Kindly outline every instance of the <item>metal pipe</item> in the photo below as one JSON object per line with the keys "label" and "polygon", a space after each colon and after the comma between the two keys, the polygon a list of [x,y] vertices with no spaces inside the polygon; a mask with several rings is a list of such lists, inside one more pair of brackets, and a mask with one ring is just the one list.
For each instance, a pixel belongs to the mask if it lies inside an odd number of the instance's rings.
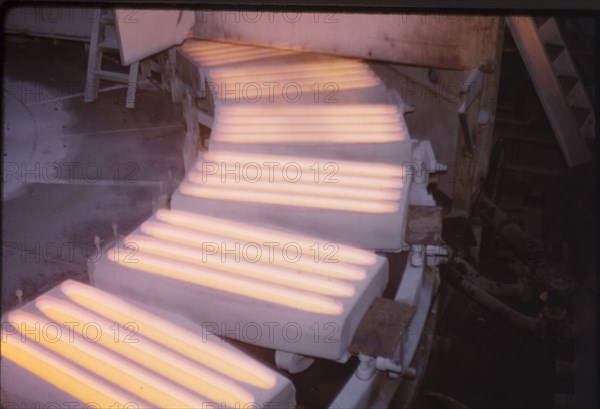
{"label": "metal pipe", "polygon": [[520,313],[500,301],[468,280],[454,265],[446,265],[444,278],[456,289],[490,311],[496,314],[509,323],[521,329],[541,335],[544,327],[541,319],[528,316]]}
{"label": "metal pipe", "polygon": [[466,269],[465,273],[467,278],[483,290],[497,297],[520,298],[525,299],[529,297],[531,290],[530,286],[528,286],[526,280],[521,279],[516,283],[500,283],[483,276],[472,266],[462,258],[456,257],[453,261],[464,265]]}
{"label": "metal pipe", "polygon": [[517,221],[510,217],[493,202],[487,197],[482,195],[477,205],[477,209],[482,219],[496,230],[497,237],[516,255],[526,263],[533,258],[545,258],[548,252],[541,241],[530,235],[521,228]]}

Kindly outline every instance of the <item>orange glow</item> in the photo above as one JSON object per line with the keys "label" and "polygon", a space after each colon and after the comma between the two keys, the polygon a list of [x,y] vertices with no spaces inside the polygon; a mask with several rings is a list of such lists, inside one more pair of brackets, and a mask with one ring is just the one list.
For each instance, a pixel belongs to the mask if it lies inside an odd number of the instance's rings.
{"label": "orange glow", "polygon": [[202,65],[209,67],[214,66],[251,61],[260,59],[277,57],[298,54],[298,51],[241,45],[224,43],[201,43],[189,42],[183,44],[182,49],[189,55]]}
{"label": "orange glow", "polygon": [[109,294],[92,287],[81,285],[72,281],[61,284],[61,289],[72,301],[84,307],[95,311],[107,319],[123,325],[133,322],[137,323],[137,333],[159,344],[164,345],[195,361],[214,369],[236,380],[264,389],[270,389],[276,385],[276,377],[272,371],[244,354],[239,352],[232,348],[217,342],[218,338],[214,335],[215,341],[191,332],[180,326],[159,317]]}
{"label": "orange glow", "polygon": [[391,122],[380,124],[371,124],[363,122],[359,123],[345,123],[339,117],[335,123],[331,123],[319,124],[320,123],[301,124],[297,123],[292,125],[288,123],[279,124],[268,122],[249,124],[241,120],[236,124],[224,124],[217,121],[218,128],[217,129],[219,133],[254,133],[267,132],[279,134],[284,133],[287,135],[311,133],[352,133],[373,132],[371,133],[382,132],[397,133],[402,131],[400,124]]}
{"label": "orange glow", "polygon": [[[373,80],[377,79],[367,66],[355,64],[354,66],[342,67],[337,67],[322,63],[318,64],[308,65],[303,69],[302,65],[287,64],[275,66],[273,71],[267,70],[258,70],[254,73],[250,73],[245,70],[233,69],[211,70],[211,80],[219,82],[239,83],[242,88],[244,83],[258,83],[258,85],[273,82],[281,82],[281,84],[274,84],[280,87],[286,86],[288,81],[298,84],[312,84],[314,92],[318,91],[314,84],[317,79],[323,83],[317,85],[322,89],[327,81],[331,80],[335,84],[349,77],[354,79]],[[292,72],[286,73],[276,69],[279,67],[289,66],[298,67],[299,72]]]}
{"label": "orange glow", "polygon": [[398,204],[393,202],[368,202],[357,200],[318,197],[314,196],[306,196],[269,193],[265,192],[245,191],[229,189],[224,187],[216,187],[200,186],[187,182],[183,182],[179,189],[183,194],[200,198],[235,201],[241,202],[280,205],[299,207],[316,208],[357,212],[368,213],[393,213],[398,211]]}
{"label": "orange glow", "polygon": [[296,143],[300,142],[323,143],[374,143],[397,142],[406,140],[407,131],[400,119],[401,115],[393,105],[350,104],[335,108],[324,106],[317,109],[308,105],[300,109],[290,110],[283,106],[270,106],[254,105],[250,107],[224,105],[218,109],[212,133],[216,141],[246,143]]}
{"label": "orange glow", "polygon": [[[70,340],[61,336],[55,339],[41,332],[48,323],[33,315],[22,311],[17,311],[9,315],[12,322],[16,322],[24,335],[51,351],[77,364],[87,370],[109,381],[114,382],[127,391],[138,395],[157,407],[195,408],[205,403],[188,393],[183,393],[172,385],[158,377],[131,364],[127,360],[106,351],[93,342],[89,342],[79,337],[74,337]],[[64,320],[70,324],[76,322],[85,325],[86,321],[78,321]],[[44,304],[54,304],[49,297]],[[108,325],[103,330],[110,332]],[[63,308],[68,310],[68,304]],[[47,311],[53,307],[46,307]],[[50,313],[58,317],[59,314]]]}
{"label": "orange glow", "polygon": [[282,105],[272,106],[266,106],[246,104],[239,105],[230,105],[218,107],[219,121],[230,119],[235,121],[239,117],[244,117],[249,119],[258,115],[264,115],[268,117],[277,117],[284,116],[299,117],[308,116],[317,119],[324,116],[338,115],[361,119],[365,116],[388,116],[393,117],[400,114],[396,105],[386,104],[343,104],[315,105],[303,105],[300,111],[297,106]]}
{"label": "orange glow", "polygon": [[[283,75],[258,74],[250,76],[245,76],[239,79],[231,79],[227,76],[222,77],[218,76],[210,75],[210,81],[216,84],[229,84],[228,89],[235,89],[244,90],[244,95],[250,97],[252,91],[261,90],[259,95],[264,95],[266,91],[276,92],[281,93],[283,89],[288,89],[292,87],[289,92],[293,92],[298,86],[303,90],[311,91],[311,95],[316,92],[320,92],[335,91],[341,89],[347,89],[346,84],[351,83],[361,87],[367,87],[379,85],[380,81],[378,77],[361,68],[355,69],[348,69],[332,72],[315,70],[315,73],[307,73],[300,76],[292,74]],[[325,86],[329,83],[329,89]]]}
{"label": "orange glow", "polygon": [[92,375],[84,371],[62,359],[56,357],[41,347],[30,341],[23,343],[19,336],[9,335],[2,341],[1,354],[4,359],[8,359],[34,375],[44,380],[58,389],[85,403],[94,402],[98,407],[105,408],[117,407],[124,408],[128,403],[135,402],[136,398],[120,391],[116,388],[99,380]]}
{"label": "orange glow", "polygon": [[358,60],[331,58],[317,61],[291,62],[287,64],[268,65],[248,67],[244,67],[243,71],[229,68],[212,70],[211,75],[215,77],[221,77],[229,79],[233,79],[259,75],[269,75],[269,78],[275,78],[282,75],[288,78],[292,76],[295,78],[305,78],[306,74],[313,75],[317,73],[329,71],[338,72],[341,70],[349,70],[353,69],[361,72],[373,74],[368,65]]}
{"label": "orange glow", "polygon": [[[135,362],[181,386],[165,383],[159,378],[153,379],[154,375],[146,371],[143,376],[147,376],[146,381],[160,391],[183,402],[193,408],[202,406],[204,402],[188,392],[185,388],[194,391],[207,398],[208,402],[224,403],[231,406],[255,401],[253,395],[233,381],[206,367],[201,366],[179,355],[171,350],[151,342],[140,341],[135,343],[127,340],[128,333],[124,331],[114,332],[114,325],[97,314],[44,294],[35,301],[35,306],[51,319],[64,325],[68,323],[72,327],[74,332],[85,337],[83,330],[88,323],[93,323],[100,328],[97,339],[94,339],[94,344],[102,346],[119,355]],[[153,396],[153,399],[160,399],[162,396]],[[138,376],[142,377],[142,371],[138,371]]]}
{"label": "orange glow", "polygon": [[[365,190],[388,189],[401,189],[404,183],[401,177],[365,177],[345,174],[341,174],[341,169],[332,167],[325,172],[321,171],[317,176],[322,185],[332,186],[341,185],[348,187],[354,187]],[[284,173],[279,167],[273,171],[261,166],[260,175],[256,176],[257,170],[248,166],[248,170],[243,170],[245,164],[240,164],[239,170],[234,171],[239,173],[242,172],[239,178],[241,182],[242,176],[258,181],[281,182],[309,185],[315,184],[315,174],[311,171],[301,171],[297,177],[297,181],[290,182],[284,177]],[[219,177],[223,180],[235,180],[238,175],[233,176],[232,172],[221,176],[225,169],[234,169],[234,164],[229,163],[205,162],[207,171],[204,176],[201,171],[194,170],[190,171],[187,176],[188,180],[195,183],[202,183],[210,177]],[[330,183],[324,181],[326,177],[330,177],[333,181]],[[256,163],[247,162],[245,163],[252,163],[254,167]]]}
{"label": "orange glow", "polygon": [[[304,254],[311,254],[311,249],[318,239],[294,233],[288,233],[283,231],[231,221],[180,210],[173,210],[159,209],[155,215],[158,220],[171,224],[197,230],[251,242],[254,241],[288,243],[294,242],[300,245]],[[331,243],[337,245],[336,260],[363,265],[373,265],[378,257],[372,252],[341,244]],[[348,279],[361,279],[365,278],[364,269],[359,273],[348,270],[348,274],[341,277]]]}
{"label": "orange glow", "polygon": [[127,261],[121,258],[113,249],[108,255],[109,260],[117,262],[126,267],[173,279],[187,282],[205,287],[288,307],[294,309],[330,315],[340,315],[343,311],[343,304],[338,300],[320,295],[267,283],[214,271],[196,266],[144,253],[135,254],[136,262]]}
{"label": "orange glow", "polygon": [[[326,250],[316,248],[314,241],[311,248],[304,248],[297,242],[279,242],[272,238],[265,238],[262,242],[260,237],[255,237],[250,243],[260,245],[261,249],[260,262],[284,267],[328,277],[349,280],[363,280],[366,276],[365,268],[339,262],[338,257],[339,246],[324,242],[322,246],[329,245]],[[228,250],[235,249],[235,255],[240,258],[249,256],[243,254],[243,245],[248,242],[244,240],[242,244],[238,241],[226,238],[225,236],[208,233],[209,229],[201,232],[187,228],[160,222],[145,221],[139,228],[145,234],[162,239],[195,247],[199,249],[206,249],[206,243],[217,243]],[[303,257],[292,263],[284,257],[282,251],[274,251],[276,247],[280,248],[287,243],[291,243],[299,247]],[[323,255],[330,259],[323,261]],[[272,249],[268,248],[267,244],[271,246]],[[319,256],[315,261],[315,256]]]}
{"label": "orange glow", "polygon": [[353,134],[349,133],[331,133],[325,134],[303,133],[252,133],[251,132],[234,134],[220,133],[214,136],[216,141],[226,143],[237,143],[256,144],[269,143],[286,144],[309,143],[343,143],[347,144],[354,143],[388,143],[401,141],[402,139],[398,134],[392,133],[384,133],[382,132],[373,134],[357,133]]}
{"label": "orange glow", "polygon": [[[281,135],[283,133],[293,135],[298,134],[303,135],[306,133],[344,133],[354,132],[359,133],[390,133],[392,134],[401,132],[402,130],[399,124],[390,123],[386,124],[354,123],[346,124],[338,119],[337,123],[331,124],[318,124],[312,123],[308,124],[295,124],[291,127],[289,123],[285,124],[262,123],[254,124],[248,124],[241,121],[237,124],[222,124],[217,121],[219,134],[224,133],[260,133],[264,132],[273,133]],[[299,125],[301,129],[297,129]]]}
{"label": "orange glow", "polygon": [[[233,152],[219,151],[218,153],[208,152],[204,156],[204,162],[235,164],[255,163],[268,170],[267,164],[276,164],[279,166],[274,169],[280,171],[274,173],[281,173],[282,166],[289,163],[299,166],[303,172],[313,175],[312,171],[316,163],[322,165],[329,163],[334,163],[337,167],[337,175],[353,175],[365,177],[388,178],[402,178],[405,174],[404,169],[400,166],[379,163],[359,162],[351,161],[300,157],[292,156],[258,155]],[[197,171],[202,171],[202,163],[199,162],[196,166]]]}
{"label": "orange glow", "polygon": [[261,98],[267,100],[272,97],[277,98],[285,97],[292,101],[296,101],[299,95],[309,99],[313,98],[314,87],[315,81],[325,81],[319,86],[324,87],[326,82],[332,82],[331,88],[325,88],[324,93],[330,92],[332,96],[338,91],[376,87],[381,84],[378,77],[366,77],[363,75],[358,75],[350,74],[334,81],[333,79],[338,77],[325,78],[317,77],[313,79],[297,82],[292,86],[284,90],[283,86],[291,84],[291,83],[286,84],[281,81],[282,85],[272,89],[268,84],[268,78],[262,79],[258,78],[254,79],[250,79],[245,83],[238,83],[225,86],[225,83],[218,83],[215,94],[223,101],[232,100],[237,101],[241,99],[249,101],[253,101]]}
{"label": "orange glow", "polygon": [[282,194],[301,195],[313,195],[327,198],[354,199],[365,203],[389,200],[390,201],[395,201],[400,199],[400,189],[375,189],[366,186],[362,187],[346,187],[342,178],[339,179],[339,183],[300,183],[281,181],[268,181],[268,174],[263,180],[253,181],[247,181],[241,177],[239,182],[231,183],[227,183],[227,178],[223,181],[221,175],[204,175],[196,173],[189,173],[187,181],[194,184],[234,190],[250,190],[254,192],[258,192]]}
{"label": "orange glow", "polygon": [[323,87],[329,78],[336,84],[350,77],[357,79],[379,81],[379,79],[373,72],[368,65],[358,60],[342,59],[331,58],[311,61],[290,61],[273,63],[266,65],[240,68],[221,68],[211,70],[210,74],[211,80],[217,81],[243,83],[247,81],[260,83],[267,82],[282,82],[309,83],[314,84],[315,79],[324,82],[318,86]]}
{"label": "orange glow", "polygon": [[351,297],[355,295],[355,288],[349,283],[329,278],[318,277],[312,274],[304,274],[264,263],[259,264],[251,263],[224,262],[221,254],[207,254],[190,247],[142,235],[131,235],[126,238],[127,242],[134,242],[142,252],[182,261],[188,263],[207,267],[260,281],[277,284],[295,289],[299,289],[321,294],[339,297]]}
{"label": "orange glow", "polygon": [[[196,197],[223,200],[349,211],[369,213],[392,213],[398,211],[401,192],[403,185],[403,167],[377,163],[323,160],[300,157],[286,157],[266,155],[248,155],[232,152],[224,152],[214,153],[208,152],[203,159],[196,164],[196,172],[191,172],[180,187],[180,191],[184,194]],[[391,189],[376,189],[370,183],[372,179],[375,183],[386,180]],[[293,168],[292,177],[284,169]],[[347,176],[354,186],[346,186]]]}

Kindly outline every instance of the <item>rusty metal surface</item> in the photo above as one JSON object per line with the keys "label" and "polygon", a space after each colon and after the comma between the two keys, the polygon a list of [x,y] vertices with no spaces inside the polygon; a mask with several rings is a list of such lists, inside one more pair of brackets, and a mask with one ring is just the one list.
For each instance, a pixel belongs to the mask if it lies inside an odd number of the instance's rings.
{"label": "rusty metal surface", "polygon": [[405,242],[413,244],[442,244],[442,208],[429,206],[409,206],[408,210]]}
{"label": "rusty metal surface", "polygon": [[415,312],[415,307],[399,303],[389,299],[380,298],[376,298],[365,315],[363,317],[348,349],[351,353],[356,354],[361,353],[365,355],[374,357],[393,358],[395,352],[402,338],[403,329],[411,320]]}

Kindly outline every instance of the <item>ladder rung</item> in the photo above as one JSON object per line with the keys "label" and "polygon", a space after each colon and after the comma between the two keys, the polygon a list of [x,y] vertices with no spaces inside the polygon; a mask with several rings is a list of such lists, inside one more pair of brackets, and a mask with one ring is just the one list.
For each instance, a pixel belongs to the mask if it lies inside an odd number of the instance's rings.
{"label": "ladder rung", "polygon": [[544,44],[547,53],[549,58],[552,62],[559,58],[560,55],[565,51],[565,47],[561,45],[553,44]]}
{"label": "ladder rung", "polygon": [[596,138],[595,125],[595,121],[593,113],[590,113],[580,128],[580,132],[583,139],[588,143],[592,143],[592,146]]}
{"label": "ladder rung", "polygon": [[546,16],[534,16],[533,19],[537,27],[540,27],[544,25],[547,21],[551,19],[550,17]]}
{"label": "ladder rung", "polygon": [[591,110],[590,102],[587,95],[585,90],[581,83],[582,82],[578,82],[566,95],[567,102],[572,106],[577,106],[587,108]]}
{"label": "ladder rung", "polygon": [[568,95],[575,86],[579,80],[575,77],[574,77],[566,75],[558,75],[558,79],[561,85],[565,95]]}
{"label": "ladder rung", "polygon": [[572,106],[571,109],[575,117],[578,126],[581,127],[585,122],[588,117],[591,113],[591,110],[587,108],[575,106]]}
{"label": "ladder rung", "polygon": [[547,18],[542,24],[538,25],[538,34],[543,43],[547,44],[564,45],[564,42],[557,24],[554,18]]}
{"label": "ladder rung", "polygon": [[95,72],[95,74],[99,79],[102,79],[115,82],[121,82],[128,83],[129,81],[129,76],[128,74],[109,71],[103,70],[99,70]]}
{"label": "ladder rung", "polygon": [[558,57],[551,62],[552,67],[556,75],[564,75],[574,77],[578,77],[577,72],[569,55],[565,49]]}

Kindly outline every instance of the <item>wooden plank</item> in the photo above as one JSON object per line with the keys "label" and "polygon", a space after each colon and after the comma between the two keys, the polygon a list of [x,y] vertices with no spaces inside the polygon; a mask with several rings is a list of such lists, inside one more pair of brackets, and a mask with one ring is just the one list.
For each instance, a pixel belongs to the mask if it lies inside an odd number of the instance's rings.
{"label": "wooden plank", "polygon": [[392,15],[333,13],[314,13],[310,12],[292,13],[279,12],[211,11],[196,11],[196,22],[192,29],[194,37],[202,39],[211,39],[335,54],[342,56],[356,57],[452,69],[470,69],[479,65],[490,38],[494,38],[499,16],[441,15],[416,15],[396,14]]}

